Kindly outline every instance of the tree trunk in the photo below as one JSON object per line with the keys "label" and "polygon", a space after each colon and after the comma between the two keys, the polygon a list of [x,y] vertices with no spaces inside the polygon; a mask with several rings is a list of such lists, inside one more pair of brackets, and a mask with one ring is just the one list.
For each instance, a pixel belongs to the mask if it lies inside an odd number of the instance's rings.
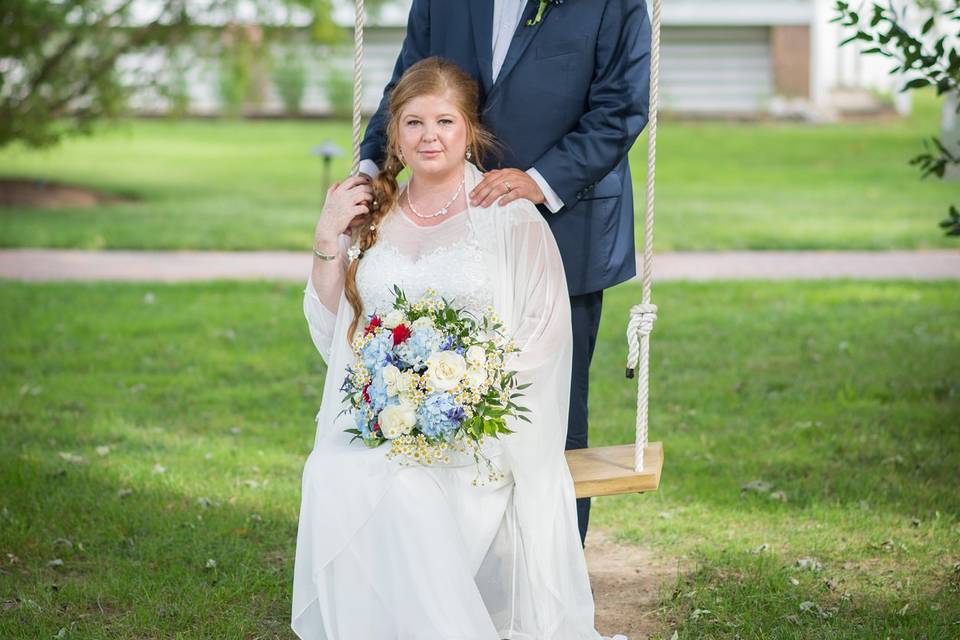
{"label": "tree trunk", "polygon": [[[958,102],[960,95],[954,92],[946,93],[943,105],[941,125],[941,141],[954,157],[960,157],[960,118],[957,113]],[[944,176],[944,180],[960,181],[960,165],[954,164],[948,164]]]}

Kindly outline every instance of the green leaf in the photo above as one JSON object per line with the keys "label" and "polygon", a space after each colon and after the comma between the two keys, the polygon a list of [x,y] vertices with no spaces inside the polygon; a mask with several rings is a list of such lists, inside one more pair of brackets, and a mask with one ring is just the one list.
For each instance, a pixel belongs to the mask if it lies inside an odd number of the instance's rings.
{"label": "green leaf", "polygon": [[930,80],[926,78],[915,78],[906,83],[901,91],[902,92],[917,88],[924,87],[930,84]]}

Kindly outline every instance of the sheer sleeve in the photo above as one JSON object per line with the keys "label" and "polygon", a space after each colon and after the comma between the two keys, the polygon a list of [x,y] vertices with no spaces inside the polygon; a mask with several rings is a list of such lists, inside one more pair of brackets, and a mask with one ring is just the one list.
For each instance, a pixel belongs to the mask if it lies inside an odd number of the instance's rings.
{"label": "sheer sleeve", "polygon": [[[337,308],[330,309],[320,298],[314,285],[313,270],[309,273],[304,293],[303,310],[307,321],[311,338],[319,353],[326,363],[330,364],[330,353],[336,322],[339,305],[346,304],[342,289],[342,282],[346,267],[345,255],[349,245],[349,236],[341,235],[338,239],[340,256],[337,263],[339,268],[340,290]],[[331,269],[331,278],[336,275]]]}
{"label": "sheer sleeve", "polygon": [[553,408],[545,414],[538,406],[539,416],[548,415],[553,419],[536,425],[535,429],[521,421],[516,427],[525,437],[532,431],[538,431],[534,441],[526,444],[542,451],[545,445],[552,452],[563,451],[569,398],[569,379],[572,360],[572,339],[571,316],[566,280],[558,247],[549,226],[537,215],[537,219],[513,224],[510,242],[514,263],[512,268],[514,321],[511,334],[520,351],[511,357],[508,367],[517,371],[520,383],[532,383],[521,402],[528,401],[540,404],[541,398]]}
{"label": "sheer sleeve", "polygon": [[577,525],[574,485],[564,455],[569,407],[573,338],[568,290],[561,257],[551,229],[532,205],[527,206],[512,208],[501,259],[506,262],[501,284],[511,294],[505,297],[510,322],[508,328],[521,351],[512,355],[506,366],[518,372],[518,382],[531,384],[517,401],[528,409],[529,423],[512,418],[507,424],[514,432],[501,440],[516,484],[515,503],[523,557],[529,576],[535,621],[526,620],[524,632],[535,628],[534,637],[599,638],[593,627],[593,601]]}

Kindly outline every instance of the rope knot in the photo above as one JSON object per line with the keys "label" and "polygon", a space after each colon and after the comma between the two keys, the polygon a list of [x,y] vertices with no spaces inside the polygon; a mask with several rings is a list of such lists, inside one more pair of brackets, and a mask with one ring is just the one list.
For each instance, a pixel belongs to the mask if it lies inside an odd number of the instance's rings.
{"label": "rope knot", "polygon": [[657,305],[650,303],[641,303],[633,306],[630,310],[630,318],[627,329],[628,353],[626,377],[633,379],[638,362],[640,353],[640,338],[649,336],[652,331],[654,322],[657,317]]}

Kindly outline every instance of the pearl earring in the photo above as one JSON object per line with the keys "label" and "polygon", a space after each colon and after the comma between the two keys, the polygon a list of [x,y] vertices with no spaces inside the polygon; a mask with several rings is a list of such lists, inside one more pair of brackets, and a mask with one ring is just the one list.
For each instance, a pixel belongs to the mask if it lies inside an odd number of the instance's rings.
{"label": "pearl earring", "polygon": [[470,148],[468,147],[466,151],[466,159],[469,160],[472,158],[472,153]]}

